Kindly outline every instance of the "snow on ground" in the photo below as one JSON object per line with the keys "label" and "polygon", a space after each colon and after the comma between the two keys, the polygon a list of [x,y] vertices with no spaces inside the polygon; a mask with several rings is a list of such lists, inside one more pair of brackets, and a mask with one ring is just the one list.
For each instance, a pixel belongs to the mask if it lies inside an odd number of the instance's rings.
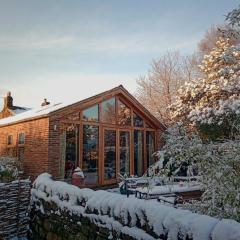
{"label": "snow on ground", "polygon": [[[39,198],[49,201],[53,201],[58,205],[60,209],[66,209],[75,214],[86,216],[96,223],[100,222],[112,230],[123,231],[139,239],[154,239],[141,229],[137,228],[137,222],[139,218],[141,222],[141,226],[149,225],[153,232],[159,236],[168,233],[169,239],[173,240],[177,240],[179,232],[183,236],[189,236],[196,240],[208,240],[212,235],[214,240],[220,239],[229,240],[240,240],[240,223],[232,220],[221,220],[204,215],[195,214],[187,210],[176,209],[156,202],[137,199],[133,197],[128,198],[117,193],[117,190],[111,190],[112,192],[100,190],[96,191],[89,189],[79,189],[78,187],[62,182],[52,180],[50,175],[45,173],[39,176],[34,183],[32,191],[32,201],[37,203]],[[76,204],[83,201],[87,204],[83,205]],[[117,221],[118,218],[122,219],[123,224]],[[39,209],[44,212],[42,204]],[[99,214],[92,214],[96,212]],[[225,238],[222,237],[224,234]]]}

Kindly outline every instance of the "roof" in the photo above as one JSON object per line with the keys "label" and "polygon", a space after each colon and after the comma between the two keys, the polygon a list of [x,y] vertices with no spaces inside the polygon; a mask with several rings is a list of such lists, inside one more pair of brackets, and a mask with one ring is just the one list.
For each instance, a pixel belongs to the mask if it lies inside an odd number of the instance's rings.
{"label": "roof", "polygon": [[164,125],[157,119],[143,106],[121,85],[119,86],[114,88],[96,95],[89,98],[85,98],[76,102],[64,103],[51,104],[44,106],[40,106],[40,107],[28,110],[25,111],[16,115],[1,119],[0,120],[0,126],[12,125],[13,124],[21,122],[26,121],[32,120],[38,118],[46,117],[53,113],[57,112],[73,105],[79,104],[82,102],[84,102],[96,97],[100,97],[112,91],[116,91],[119,90],[128,95],[135,103],[136,104],[140,106],[146,114],[150,115],[153,120],[158,123],[158,125],[165,129]]}

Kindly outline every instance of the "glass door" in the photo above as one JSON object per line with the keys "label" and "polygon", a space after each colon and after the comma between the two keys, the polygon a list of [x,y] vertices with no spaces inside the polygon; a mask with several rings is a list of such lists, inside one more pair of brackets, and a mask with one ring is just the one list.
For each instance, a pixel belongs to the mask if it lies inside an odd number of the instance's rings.
{"label": "glass door", "polygon": [[144,174],[144,131],[142,130],[134,130],[134,175],[141,176]]}
{"label": "glass door", "polygon": [[108,182],[114,180],[116,180],[116,167],[117,163],[116,152],[116,130],[110,129],[104,129],[104,182]]}
{"label": "glass door", "polygon": [[130,174],[130,137],[130,131],[126,130],[120,130],[119,133],[119,151],[120,169],[120,174],[123,175],[127,174],[128,177]]}

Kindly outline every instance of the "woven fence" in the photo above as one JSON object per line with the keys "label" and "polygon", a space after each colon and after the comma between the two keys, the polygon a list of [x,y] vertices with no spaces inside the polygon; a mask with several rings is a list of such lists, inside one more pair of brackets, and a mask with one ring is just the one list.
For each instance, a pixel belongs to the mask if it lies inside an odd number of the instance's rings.
{"label": "woven fence", "polygon": [[28,180],[17,180],[12,182],[6,183],[0,183],[0,239],[7,240],[13,238],[22,238],[27,237],[28,232],[29,228],[29,210],[30,194],[31,182]]}

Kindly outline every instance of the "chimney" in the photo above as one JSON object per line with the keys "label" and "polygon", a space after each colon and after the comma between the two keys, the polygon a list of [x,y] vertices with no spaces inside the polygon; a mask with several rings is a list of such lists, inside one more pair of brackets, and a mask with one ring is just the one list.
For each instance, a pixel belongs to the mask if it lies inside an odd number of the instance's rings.
{"label": "chimney", "polygon": [[8,92],[6,97],[4,97],[4,108],[9,108],[10,110],[13,106],[13,99],[11,95],[11,92]]}
{"label": "chimney", "polygon": [[48,102],[46,98],[44,98],[44,100],[41,105],[41,106],[45,106],[50,104],[49,100]]}

